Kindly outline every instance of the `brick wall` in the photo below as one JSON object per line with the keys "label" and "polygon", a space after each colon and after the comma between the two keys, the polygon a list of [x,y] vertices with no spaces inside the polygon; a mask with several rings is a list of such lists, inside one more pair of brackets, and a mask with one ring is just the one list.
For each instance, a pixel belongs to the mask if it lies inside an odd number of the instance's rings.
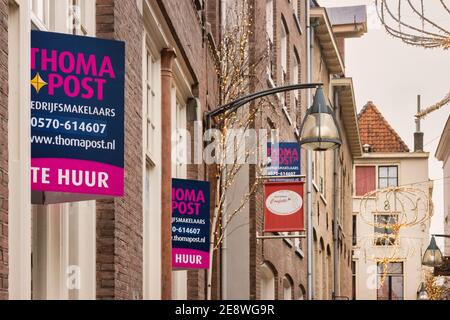
{"label": "brick wall", "polygon": [[[251,200],[249,205],[250,211],[250,299],[261,299],[261,264],[265,263],[273,272],[275,276],[275,299],[283,299],[283,277],[292,280],[292,299],[299,299],[301,286],[306,288],[306,260],[294,246],[294,240],[276,240],[256,241],[256,232],[262,234],[264,222],[263,218],[264,206],[263,188],[261,187]],[[287,79],[286,84],[290,84],[293,79],[292,68],[294,61],[294,47],[300,57],[299,76],[299,82],[304,83],[306,74],[305,30],[304,1],[299,1],[300,12],[300,30],[294,20],[292,4],[288,1],[274,0],[274,61],[276,61],[274,83],[281,85],[281,49],[280,44],[282,15],[286,24],[288,31],[287,41],[288,45],[287,72]],[[266,107],[261,117],[256,123],[257,127],[269,129],[269,120],[280,132],[280,141],[296,141],[292,128],[281,111],[281,106],[276,98],[272,97],[272,101],[279,107],[278,112],[273,112],[270,107]],[[265,2],[254,0],[252,4],[254,8],[253,12],[254,30],[251,45],[251,52],[256,60],[266,47],[265,28],[265,19],[259,18],[265,16]],[[305,90],[299,93],[299,105],[297,105],[297,113],[293,113],[294,107],[293,93],[286,94],[286,102],[291,116],[294,122],[301,122],[301,116],[306,110]],[[266,79],[267,64],[261,64],[255,71],[259,79]],[[255,91],[267,88],[266,81],[256,81],[250,90]],[[251,185],[255,178],[255,170],[251,170],[249,178]],[[302,241],[301,249],[306,256],[306,242]],[[302,173],[306,168],[306,162],[302,161]]]}
{"label": "brick wall", "polygon": [[139,12],[135,1],[97,0],[97,36],[102,38],[115,39],[125,41],[126,45],[125,106],[125,197],[97,202],[97,299],[142,299],[143,293],[143,228],[142,203],[143,193],[142,186],[143,182],[142,177],[142,129],[142,89],[140,85],[142,78],[142,50],[141,37],[143,26],[142,17]]}
{"label": "brick wall", "polygon": [[8,48],[8,0],[0,0],[0,300],[8,299]]}
{"label": "brick wall", "polygon": [[[202,22],[202,14],[197,11],[193,0],[182,1],[176,0],[158,0],[159,6],[168,23],[182,53],[182,57],[177,57],[177,59],[184,59],[190,69],[191,75],[198,82],[193,85],[192,90],[195,97],[199,99],[201,107],[201,114],[203,115],[205,111],[216,107],[218,95],[217,80],[212,55],[213,49],[213,43],[207,40],[206,34],[203,33]],[[201,300],[206,298],[206,273],[203,269],[199,271],[188,271],[188,299]],[[188,171],[187,178],[213,181],[213,173],[207,171],[206,166],[193,164],[188,166]],[[206,3],[204,18],[212,24],[212,33],[217,33],[218,27],[216,18],[214,12],[218,13],[218,0],[207,0]],[[220,287],[217,283],[217,272],[213,293],[213,297],[218,298],[220,293]],[[188,121],[187,128],[190,132],[193,139],[194,137],[194,129],[192,121]],[[214,194],[212,193],[211,201],[214,202]],[[219,260],[215,260],[215,264],[219,264]],[[197,119],[199,122],[203,119]],[[210,178],[207,178],[208,173]],[[215,269],[219,272],[218,268]]]}

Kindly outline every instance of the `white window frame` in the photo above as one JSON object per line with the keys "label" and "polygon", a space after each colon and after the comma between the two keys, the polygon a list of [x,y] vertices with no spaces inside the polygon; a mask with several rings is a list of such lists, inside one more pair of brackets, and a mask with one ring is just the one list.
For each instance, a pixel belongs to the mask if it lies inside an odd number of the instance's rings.
{"label": "white window frame", "polygon": [[284,80],[283,73],[287,73],[288,63],[288,32],[285,26],[283,21],[281,21],[280,45],[281,69],[282,73],[281,78],[282,76],[282,83],[284,83]]}
{"label": "white window frame", "polygon": [[274,50],[275,52],[274,43],[274,5],[273,0],[266,0],[266,30],[268,41],[267,46],[268,54],[268,58],[267,75],[269,82],[273,84],[273,76],[275,68],[275,64],[273,60],[274,58]]}
{"label": "white window frame", "polygon": [[260,272],[261,274],[260,281],[260,285],[261,291],[260,296],[261,300],[275,300],[276,296],[275,291],[275,276],[273,272],[269,266],[267,264],[263,263],[260,267],[261,268]]}
{"label": "white window frame", "polygon": [[[300,62],[297,49],[296,51],[295,49],[294,51],[293,58],[294,56],[292,67],[292,76],[291,74],[292,80],[292,84],[298,84],[300,81],[299,77],[300,71]],[[296,119],[298,115],[297,113],[298,109],[299,101],[300,97],[299,90],[295,90],[293,93],[294,97],[293,106],[293,111],[294,119]]]}
{"label": "white window frame", "polygon": [[[96,201],[86,201],[88,202],[71,203],[32,207],[32,222],[34,226],[32,235],[33,261],[34,270],[32,270],[33,288],[32,298],[37,299],[75,299],[92,300],[96,298]],[[31,14],[30,20],[38,30],[65,33],[73,33],[70,9],[71,0],[60,0],[56,1],[42,0],[46,3],[45,24]],[[85,14],[90,16],[90,27],[86,35],[95,36],[95,2],[87,0],[81,0],[80,4],[84,6]],[[68,285],[72,277],[77,277],[78,284],[73,289]]]}
{"label": "white window frame", "polygon": [[89,0],[69,0],[69,17],[71,18],[68,22],[69,28],[72,30],[74,34],[81,35],[91,35],[95,34],[95,15],[89,13],[95,12],[96,8],[95,1]]}
{"label": "white window frame", "polygon": [[[287,77],[288,67],[288,32],[285,25],[283,21],[281,21],[280,38],[280,54],[281,64],[280,62],[281,70],[281,75],[280,73],[281,81],[281,86],[286,85],[287,80],[288,81]],[[283,107],[287,109],[287,101],[286,97],[288,93],[289,92],[287,92],[279,94],[281,95],[281,103]]]}
{"label": "white window frame", "polygon": [[299,0],[292,0],[292,5],[294,13],[294,15],[298,20],[299,16],[298,18],[299,8]]}
{"label": "white window frame", "polygon": [[145,118],[144,127],[145,142],[144,144],[146,151],[146,156],[150,162],[155,162],[157,157],[158,142],[159,140],[160,130],[157,123],[160,118],[160,81],[160,58],[155,58],[155,53],[154,55],[147,45],[144,55],[144,120]]}
{"label": "white window frame", "polygon": [[31,12],[31,21],[40,29],[46,29],[50,28],[50,5],[49,0],[29,0]]}
{"label": "white window frame", "polygon": [[[171,89],[171,100],[172,104],[171,108],[172,116],[172,122],[173,134],[171,143],[172,143],[172,174],[174,178],[187,179],[187,168],[186,159],[183,159],[183,155],[187,156],[186,151],[187,143],[187,138],[184,134],[186,131],[187,123],[186,102],[184,102],[184,98],[177,86],[177,79],[174,79],[174,84]],[[187,300],[187,271],[183,270],[179,270],[177,271],[173,271],[173,281],[172,285],[173,297],[174,300]],[[181,145],[186,143],[186,146]]]}
{"label": "white window frame", "polygon": [[8,292],[10,300],[29,300],[31,296],[31,265],[30,261],[31,253],[31,213],[30,164],[31,155],[30,145],[30,128],[29,124],[30,114],[30,40],[31,12],[29,0],[9,0],[8,5],[8,68],[9,72],[8,79],[9,94],[8,99],[8,143],[9,147],[8,152],[9,193],[8,206],[8,253],[9,267]]}
{"label": "white window frame", "polygon": [[[399,167],[396,165],[379,165],[377,168],[377,183],[378,189],[381,189],[380,183],[380,179],[396,179],[396,185],[391,186],[388,181],[388,185],[385,187],[383,188],[394,187],[398,187],[399,185]],[[380,171],[382,168],[386,168],[388,172],[388,176],[386,177],[380,177]],[[396,176],[394,177],[390,177],[389,174],[391,168],[396,168]]]}
{"label": "white window frame", "polygon": [[292,290],[292,285],[290,280],[286,277],[284,277],[282,281],[283,289],[283,300],[291,300],[293,299]]}
{"label": "white window frame", "polygon": [[[161,103],[161,75],[160,54],[156,44],[152,40],[152,36],[145,30],[142,37],[142,90],[143,94],[142,109],[142,149],[144,162],[143,165],[144,186],[143,203],[143,222],[144,226],[143,235],[143,298],[149,300],[156,300],[161,299],[161,198],[161,163],[162,159],[161,150],[161,130],[160,121],[156,121],[161,117],[160,109]],[[148,148],[149,144],[148,126],[149,116],[153,125],[153,148]],[[150,82],[155,94],[152,101],[152,114],[149,115],[148,93]],[[148,57],[150,57],[153,64],[151,68],[152,72],[149,72]],[[150,74],[151,79],[148,78]]]}

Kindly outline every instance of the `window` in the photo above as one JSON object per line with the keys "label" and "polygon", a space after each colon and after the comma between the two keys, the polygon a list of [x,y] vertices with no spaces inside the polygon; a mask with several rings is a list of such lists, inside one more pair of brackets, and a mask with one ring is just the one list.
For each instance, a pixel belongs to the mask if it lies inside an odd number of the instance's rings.
{"label": "window", "polygon": [[357,217],[358,216],[354,215],[352,217],[352,245],[355,246],[357,245]]}
{"label": "window", "polygon": [[299,286],[299,296],[298,300],[305,300],[306,296],[306,291],[305,287],[301,284]]}
{"label": "window", "polygon": [[390,214],[375,214],[374,217],[374,221],[375,245],[380,246],[394,245],[396,240],[395,241],[395,237],[393,227],[398,221],[398,216]]}
{"label": "window", "polygon": [[[32,234],[30,238],[32,252],[31,275],[32,299],[95,299],[96,289],[95,279],[96,235],[96,201],[85,201],[41,206],[34,205],[31,210]],[[74,11],[72,10],[74,5],[84,8],[80,14],[80,23],[85,23],[86,28],[84,33],[77,33],[81,35],[95,35],[95,1],[84,0],[68,1],[30,0],[30,16],[32,29],[65,33],[74,33]]]}
{"label": "window", "polygon": [[298,0],[292,0],[292,10],[294,10],[294,17],[296,17],[298,21]]}
{"label": "window", "polygon": [[291,282],[287,277],[283,278],[283,299],[286,300],[292,300],[292,286]]}
{"label": "window", "polygon": [[270,78],[273,79],[275,74],[275,63],[274,58],[275,60],[274,49],[274,18],[273,20],[274,13],[273,4],[273,0],[266,0],[266,29],[268,40],[268,56],[269,60],[268,71],[267,71]]}
{"label": "window", "polygon": [[261,267],[261,300],[274,300],[275,298],[275,277],[273,272],[269,266],[265,264],[264,263]]}
{"label": "window", "polygon": [[174,125],[174,129],[172,139],[172,173],[174,177],[181,178],[185,178],[187,173],[186,171],[187,159],[188,155],[187,154],[189,147],[189,143],[186,131],[187,120],[186,115],[186,110],[185,105],[178,96],[178,90],[174,85],[172,88],[172,122]]}
{"label": "window", "polygon": [[31,18],[33,23],[40,29],[47,29],[49,26],[49,4],[48,0],[30,0],[31,14]]}
{"label": "window", "polygon": [[356,261],[352,261],[352,300],[356,300]]}
{"label": "window", "polygon": [[378,169],[378,188],[381,189],[390,187],[394,187],[398,186],[398,167],[396,166],[380,166]]}
{"label": "window", "polygon": [[282,80],[282,84],[286,83],[287,77],[287,67],[288,59],[287,54],[288,56],[287,43],[287,29],[285,26],[284,22],[282,20],[281,27],[281,62]]}
{"label": "window", "polygon": [[[389,263],[386,265],[383,263],[377,263],[378,275],[378,281],[379,287],[377,290],[377,300],[403,300],[404,296],[403,294],[404,288],[403,262],[397,262],[395,263]],[[382,279],[384,281],[381,283]]]}
{"label": "window", "polygon": [[[294,238],[294,245],[295,249],[301,251],[299,252],[303,252],[302,246],[302,242],[301,238]],[[295,235],[299,236],[302,234],[299,232],[294,233]]]}
{"label": "window", "polygon": [[[288,33],[288,30],[284,22],[284,20],[282,16],[281,27],[281,39],[280,43],[281,55],[281,85],[285,85],[288,81],[287,75],[288,67],[288,41],[287,37]],[[285,93],[281,93],[281,105],[285,108],[287,108],[287,98],[288,92],[283,92]]]}
{"label": "window", "polygon": [[318,158],[319,168],[319,190],[322,195],[326,198],[326,152],[319,152],[318,154],[319,160]]}
{"label": "window", "polygon": [[156,114],[155,109],[157,108],[156,85],[156,80],[159,73],[159,68],[157,64],[148,49],[146,55],[146,64],[145,83],[146,89],[144,92],[145,109],[144,111],[146,115],[145,129],[146,139],[146,147],[147,155],[153,162],[154,160],[156,144]]}
{"label": "window", "polygon": [[[292,84],[299,84],[300,61],[298,53],[296,49],[294,49],[294,61],[292,69]],[[302,116],[298,115],[297,114],[297,113],[299,109],[299,91],[295,89],[294,94],[294,110],[293,108],[294,113],[294,117],[299,116],[300,120]]]}
{"label": "window", "polygon": [[72,28],[74,34],[82,35],[86,35],[91,34],[93,30],[92,21],[89,20],[90,15],[87,13],[91,10],[95,10],[95,7],[88,7],[93,3],[89,0],[70,0],[71,5],[69,8],[70,17],[72,18]]}
{"label": "window", "polygon": [[356,166],[355,171],[356,194],[356,196],[363,196],[367,193],[372,191],[376,189],[375,166]]}
{"label": "window", "polygon": [[266,3],[266,29],[268,37],[270,42],[273,43],[274,39],[274,27],[273,29],[274,24],[273,17],[274,13],[273,6],[273,0],[267,0]]}
{"label": "window", "polygon": [[160,270],[161,256],[160,252],[161,248],[160,242],[161,234],[161,209],[160,200],[161,186],[157,182],[160,178],[160,169],[158,165],[146,163],[144,194],[143,231],[143,262],[144,266],[143,270],[143,289],[144,299],[160,299],[161,295],[160,290]]}

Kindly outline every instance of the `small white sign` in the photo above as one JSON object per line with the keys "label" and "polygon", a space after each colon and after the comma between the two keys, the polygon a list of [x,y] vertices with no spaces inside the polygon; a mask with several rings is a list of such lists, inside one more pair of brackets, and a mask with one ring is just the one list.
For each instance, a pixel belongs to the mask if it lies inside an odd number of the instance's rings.
{"label": "small white sign", "polygon": [[280,190],[271,194],[266,200],[266,207],[274,214],[283,216],[287,215],[291,215],[297,212],[301,209],[303,205],[303,201],[301,196],[297,193],[289,190]]}

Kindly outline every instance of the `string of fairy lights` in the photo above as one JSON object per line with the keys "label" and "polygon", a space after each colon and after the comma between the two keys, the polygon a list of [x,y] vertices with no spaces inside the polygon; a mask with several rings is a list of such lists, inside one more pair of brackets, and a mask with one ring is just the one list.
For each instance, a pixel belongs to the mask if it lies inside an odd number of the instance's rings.
{"label": "string of fairy lights", "polygon": [[[376,7],[378,16],[387,33],[391,36],[402,41],[408,45],[425,48],[440,48],[447,51],[450,47],[450,17],[442,20],[447,22],[449,25],[445,25],[441,22],[438,23],[429,13],[429,8],[438,9],[445,15],[450,15],[450,1],[445,0],[433,1],[415,0],[417,1],[405,0],[375,0]],[[416,117],[420,119],[450,103],[450,91],[443,99],[429,107],[417,113]]]}
{"label": "string of fairy lights", "polygon": [[370,235],[366,235],[364,239],[357,239],[364,249],[368,244],[372,247],[375,243],[377,249],[372,251],[372,255],[364,258],[370,259],[380,266],[382,271],[380,275],[379,286],[383,285],[387,277],[390,264],[403,261],[406,259],[415,255],[417,248],[421,248],[423,239],[417,239],[409,236],[405,233],[401,235],[403,230],[427,223],[431,218],[433,214],[433,205],[431,197],[431,183],[427,182],[420,187],[403,186],[397,187],[390,187],[369,192],[362,197],[360,201],[359,214],[362,222],[374,228],[374,233]]}

